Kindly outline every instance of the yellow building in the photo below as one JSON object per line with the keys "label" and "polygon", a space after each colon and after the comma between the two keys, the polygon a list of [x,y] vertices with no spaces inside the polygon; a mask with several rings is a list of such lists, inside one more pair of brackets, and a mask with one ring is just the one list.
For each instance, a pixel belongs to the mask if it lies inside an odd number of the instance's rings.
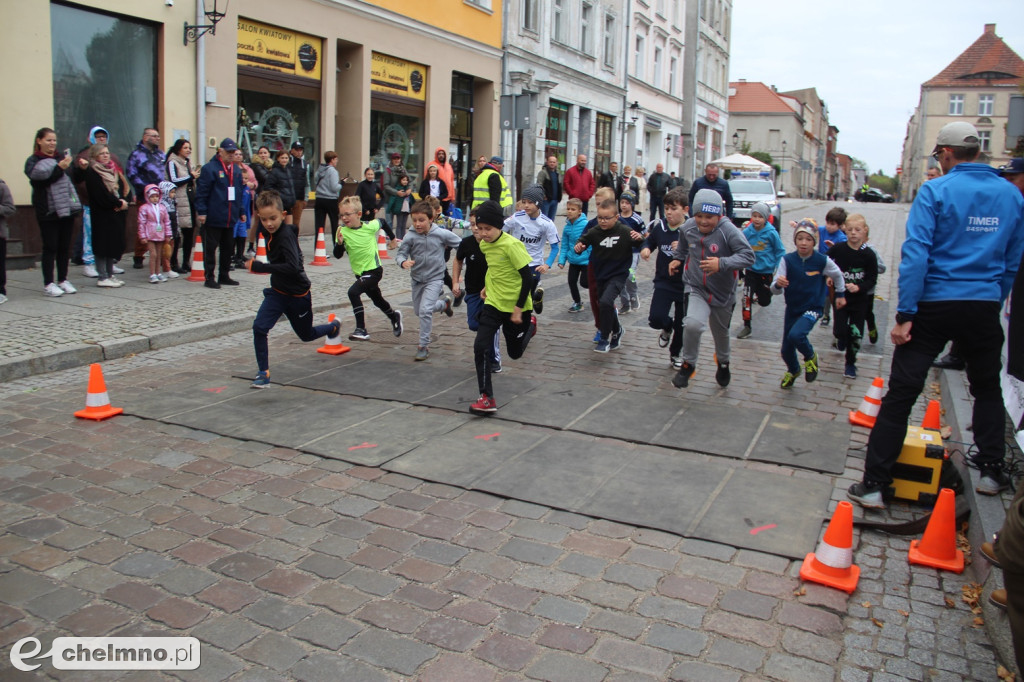
{"label": "yellow building", "polygon": [[[211,158],[220,139],[231,136],[247,151],[265,143],[273,149],[301,141],[314,168],[328,149],[339,153],[339,172],[359,180],[366,166],[383,166],[390,151],[402,151],[406,168],[417,180],[437,146],[448,149],[459,178],[467,178],[476,156],[497,153],[501,60],[502,0],[438,0],[427,4],[390,0],[345,4],[315,0],[251,0],[215,3],[222,15],[215,30],[185,44],[185,26],[211,23],[202,15],[204,0],[94,0],[84,3],[23,0],[0,3],[0,23],[13,29],[0,45],[0,55],[8,73],[5,129],[15,152],[0,156],[0,176],[8,182],[20,207],[30,203],[30,187],[21,170],[38,127],[53,127],[58,133],[58,149],[82,150],[93,124],[110,129],[112,151],[124,161],[147,125],[158,128],[165,151],[180,136],[194,142],[193,162]],[[12,224],[15,238],[38,239],[32,219],[19,214]]]}

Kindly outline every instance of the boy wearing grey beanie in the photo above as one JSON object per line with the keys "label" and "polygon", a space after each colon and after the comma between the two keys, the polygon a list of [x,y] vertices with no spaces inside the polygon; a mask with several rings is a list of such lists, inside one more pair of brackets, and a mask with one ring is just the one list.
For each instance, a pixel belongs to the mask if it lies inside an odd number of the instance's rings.
{"label": "boy wearing grey beanie", "polygon": [[[523,243],[531,259],[530,266],[533,273],[533,286],[531,292],[534,313],[538,314],[542,313],[544,289],[539,286],[541,275],[549,271],[558,256],[559,246],[559,236],[554,222],[540,211],[540,207],[545,197],[543,189],[539,184],[531,184],[524,189],[521,198],[523,209],[517,211],[504,222],[503,230]],[[544,261],[543,252],[545,242],[550,245],[548,259]]]}

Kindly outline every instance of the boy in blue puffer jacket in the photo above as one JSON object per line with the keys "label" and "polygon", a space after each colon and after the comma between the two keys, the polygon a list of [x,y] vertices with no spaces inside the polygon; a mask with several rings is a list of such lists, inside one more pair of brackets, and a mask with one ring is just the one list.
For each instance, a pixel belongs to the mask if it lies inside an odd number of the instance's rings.
{"label": "boy in blue puffer jacket", "polygon": [[589,247],[578,255],[572,247],[584,232],[588,222],[587,216],[582,213],[582,200],[571,198],[567,201],[566,212],[566,223],[563,230],[558,261],[559,268],[564,269],[566,262],[569,262],[568,283],[573,302],[572,306],[568,309],[568,313],[579,313],[583,308],[579,287],[588,288],[587,272],[591,250]]}
{"label": "boy in blue puffer jacket", "polygon": [[772,295],[770,288],[774,273],[785,252],[778,231],[768,224],[771,212],[764,202],[757,202],[751,208],[751,220],[744,226],[743,234],[754,251],[755,259],[754,265],[746,269],[743,277],[744,285],[744,294],[742,302],[742,316],[744,327],[736,337],[741,339],[749,337],[752,332],[751,318],[753,303],[755,299],[760,307],[770,306]]}

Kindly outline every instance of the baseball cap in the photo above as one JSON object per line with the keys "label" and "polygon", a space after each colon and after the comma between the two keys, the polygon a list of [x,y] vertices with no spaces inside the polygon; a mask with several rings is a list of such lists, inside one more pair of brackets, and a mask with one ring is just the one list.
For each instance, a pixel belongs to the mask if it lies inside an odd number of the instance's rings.
{"label": "baseball cap", "polygon": [[1024,173],[1024,158],[1012,158],[1009,163],[999,167],[998,170],[1001,176],[1003,176]]}
{"label": "baseball cap", "polygon": [[296,141],[291,144],[291,149],[302,149],[304,148],[301,142],[300,141]]}
{"label": "baseball cap", "polygon": [[238,150],[238,146],[232,138],[224,138],[221,142],[219,146],[223,149],[227,151],[233,151]]}
{"label": "baseball cap", "polygon": [[504,159],[500,156],[492,156],[489,162],[492,164],[504,165]]}
{"label": "baseball cap", "polygon": [[961,147],[974,148],[980,146],[978,131],[974,125],[966,122],[959,121],[947,124],[941,128],[938,134],[933,154],[943,147]]}

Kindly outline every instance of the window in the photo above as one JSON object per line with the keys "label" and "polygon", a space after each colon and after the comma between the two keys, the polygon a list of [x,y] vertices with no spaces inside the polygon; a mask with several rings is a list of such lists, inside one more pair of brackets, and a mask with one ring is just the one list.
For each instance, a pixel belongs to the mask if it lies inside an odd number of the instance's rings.
{"label": "window", "polygon": [[569,105],[551,99],[547,117],[545,137],[545,158],[551,155],[556,155],[561,168],[565,167],[567,149],[568,129],[568,113]]}
{"label": "window", "polygon": [[991,131],[979,131],[978,136],[979,134],[980,152],[991,152]]}
{"label": "window", "polygon": [[611,160],[613,121],[613,117],[597,112],[596,119],[595,144],[593,151],[593,168],[603,171],[607,169]]}
{"label": "window", "polygon": [[949,102],[948,115],[963,115],[964,111],[964,94],[951,94],[949,97]]}
{"label": "window", "polygon": [[634,76],[640,79],[643,79],[645,74],[644,55],[645,47],[645,36],[638,34],[635,40]]}
{"label": "window", "polygon": [[711,150],[714,158],[718,158],[722,153],[722,130],[712,130],[712,146]]}
{"label": "window", "polygon": [[654,50],[653,69],[653,85],[659,89],[663,89],[662,74],[662,57],[663,51],[661,47],[656,46]]}
{"label": "window", "polygon": [[657,0],[656,5],[656,12],[659,16],[664,17],[666,16],[666,0]]}
{"label": "window", "polygon": [[592,9],[592,5],[585,2],[581,4],[580,25],[581,29],[580,38],[580,50],[585,53],[591,54],[590,41]]}
{"label": "window", "polygon": [[[77,150],[89,128],[99,122],[110,131],[111,152],[125,162],[144,128],[157,124],[156,101],[157,30],[153,25],[118,16],[52,3],[50,7],[54,109],[54,125],[63,146]],[[165,139],[165,147],[175,140]]]}
{"label": "window", "polygon": [[721,33],[727,42],[730,34],[729,13],[729,9],[727,6],[723,11],[723,25]]}
{"label": "window", "polygon": [[979,95],[978,106],[978,116],[993,116],[994,99],[994,95],[990,94]]}
{"label": "window", "polygon": [[615,17],[611,14],[606,14],[604,22],[603,50],[604,54],[604,64],[608,67],[614,67],[615,63]]}
{"label": "window", "polygon": [[522,25],[524,30],[535,32],[538,30],[537,11],[537,7],[539,0],[523,0],[522,9],[523,7]]}
{"label": "window", "polygon": [[561,42],[565,42],[564,37],[564,27],[563,4],[564,0],[553,0],[553,22],[552,39]]}
{"label": "window", "polygon": [[670,0],[672,4],[672,12],[671,23],[674,28],[679,28],[679,16],[680,0]]}
{"label": "window", "polygon": [[492,0],[464,0],[469,4],[477,7],[484,10],[491,11],[492,9]]}
{"label": "window", "polygon": [[669,86],[669,93],[672,95],[677,95],[679,88],[677,87],[678,71],[678,60],[675,56],[670,58],[669,73],[669,77],[670,81]]}

